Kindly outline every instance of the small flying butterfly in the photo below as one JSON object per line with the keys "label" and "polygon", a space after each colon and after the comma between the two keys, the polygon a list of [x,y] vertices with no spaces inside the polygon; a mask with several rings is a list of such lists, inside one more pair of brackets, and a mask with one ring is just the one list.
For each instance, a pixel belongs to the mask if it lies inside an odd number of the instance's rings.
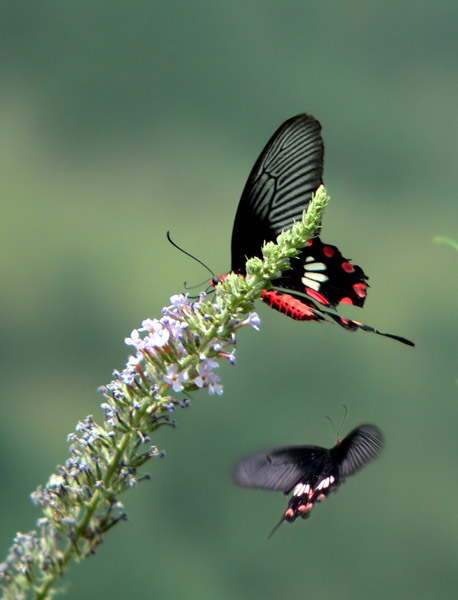
{"label": "small flying butterfly", "polygon": [[234,483],[240,487],[276,491],[281,491],[286,495],[292,494],[285,512],[270,534],[269,539],[284,521],[293,522],[299,517],[308,518],[315,504],[323,500],[343,483],[345,479],[355,473],[371,460],[378,456],[383,447],[383,435],[379,428],[374,425],[360,425],[330,449],[310,445],[300,446],[288,446],[270,449],[255,454],[241,460],[235,467],[233,473]]}

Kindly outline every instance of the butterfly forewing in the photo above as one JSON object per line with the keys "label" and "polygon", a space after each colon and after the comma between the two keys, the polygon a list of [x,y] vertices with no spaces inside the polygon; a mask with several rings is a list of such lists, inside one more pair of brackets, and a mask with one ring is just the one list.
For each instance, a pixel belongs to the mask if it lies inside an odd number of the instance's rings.
{"label": "butterfly forewing", "polygon": [[320,123],[312,117],[302,114],[288,120],[277,130],[267,144],[254,166],[243,191],[235,219],[232,237],[232,271],[244,272],[246,259],[255,256],[261,256],[261,247],[265,241],[273,241],[282,230],[290,228],[295,220],[301,220],[303,211],[307,208],[313,194],[322,182],[323,160],[324,149]]}
{"label": "butterfly forewing", "polygon": [[288,493],[303,477],[312,476],[318,466],[322,463],[329,451],[326,449],[314,446],[290,446],[266,450],[241,460],[234,469],[233,474],[234,481],[239,487],[277,491]]}
{"label": "butterfly forewing", "polygon": [[343,479],[352,475],[362,468],[365,464],[379,455],[383,448],[383,435],[379,428],[373,425],[362,425],[355,429],[343,439],[340,443],[331,449],[332,460],[338,465],[340,477]]}

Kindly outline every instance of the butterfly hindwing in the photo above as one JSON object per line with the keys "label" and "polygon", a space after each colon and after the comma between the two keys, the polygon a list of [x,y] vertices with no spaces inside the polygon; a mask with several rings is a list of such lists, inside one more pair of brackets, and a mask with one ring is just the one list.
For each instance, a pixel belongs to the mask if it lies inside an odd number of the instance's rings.
{"label": "butterfly hindwing", "polygon": [[341,303],[362,307],[366,298],[367,282],[368,278],[360,267],[352,263],[342,255],[338,248],[329,244],[325,244],[318,238],[313,238],[309,243],[300,253],[297,258],[291,260],[291,270],[285,271],[282,277],[272,282],[273,287],[284,288],[305,294],[326,307],[334,309]]}
{"label": "butterfly hindwing", "polygon": [[321,463],[328,451],[323,448],[312,446],[288,446],[267,450],[248,457],[240,461],[236,466],[233,472],[234,482],[241,487],[274,491],[281,491],[286,494],[290,492],[299,480],[305,476],[313,476],[314,465]]}

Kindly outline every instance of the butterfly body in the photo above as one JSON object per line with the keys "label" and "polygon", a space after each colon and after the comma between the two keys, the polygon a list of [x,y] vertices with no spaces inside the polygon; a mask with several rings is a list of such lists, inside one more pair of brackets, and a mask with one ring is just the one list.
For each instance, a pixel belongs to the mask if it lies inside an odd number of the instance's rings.
{"label": "butterfly body", "polygon": [[[291,228],[294,222],[302,219],[303,211],[307,209],[315,192],[322,183],[324,149],[320,123],[310,115],[301,114],[288,120],[274,133],[257,160],[249,176],[241,197],[234,222],[231,246],[231,270],[244,276],[247,257],[262,257],[262,245],[268,241],[274,241],[283,230]],[[335,311],[339,304],[350,304],[360,307],[364,305],[368,286],[367,277],[363,270],[342,255],[336,246],[322,242],[316,230],[315,235],[291,262],[291,269],[272,282],[272,288],[264,291],[262,299],[273,308],[297,320],[333,321],[349,330],[361,329],[396,339],[409,345],[414,345],[408,339],[383,332],[354,320],[341,318]]]}
{"label": "butterfly body", "polygon": [[234,482],[240,487],[276,491],[281,491],[286,495],[291,495],[288,506],[271,535],[283,521],[293,522],[299,517],[308,518],[315,504],[320,502],[337,489],[345,479],[356,472],[381,452],[383,445],[383,435],[375,425],[362,425],[356,428],[335,446],[329,449],[317,446],[288,446],[270,449],[250,456],[240,461],[236,466],[233,473]]}
{"label": "butterfly body", "polygon": [[290,294],[284,293],[277,289],[263,290],[262,295],[262,300],[272,308],[298,321],[305,321],[317,318],[313,312],[301,298],[296,298]]}

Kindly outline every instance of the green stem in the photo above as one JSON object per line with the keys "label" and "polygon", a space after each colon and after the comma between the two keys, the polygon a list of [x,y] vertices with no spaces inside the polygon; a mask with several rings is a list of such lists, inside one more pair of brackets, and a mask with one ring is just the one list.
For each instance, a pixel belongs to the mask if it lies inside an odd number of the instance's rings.
{"label": "green stem", "polygon": [[[120,435],[119,443],[113,438],[114,453],[107,465],[103,483],[104,489],[93,489],[93,495],[88,505],[81,497],[78,504],[74,505],[75,512],[78,516],[78,524],[74,530],[74,535],[68,539],[65,549],[60,553],[57,543],[53,549],[57,568],[41,580],[41,585],[35,588],[35,600],[47,600],[55,583],[63,575],[68,564],[75,557],[84,557],[92,547],[90,541],[98,523],[91,524],[101,506],[123,487],[116,486],[116,478],[120,463],[125,456],[127,461],[131,458],[129,451],[129,444],[136,441],[137,432],[140,432],[146,415],[154,415],[165,416],[170,385],[163,382],[165,370],[171,361],[181,370],[198,365],[203,355],[213,357],[216,353],[211,342],[219,337],[224,342],[237,330],[233,325],[234,317],[241,324],[241,318],[252,310],[252,302],[259,299],[271,280],[277,277],[280,270],[287,268],[288,258],[294,257],[319,226],[322,212],[329,200],[323,188],[319,188],[315,197],[301,223],[294,225],[290,231],[280,234],[277,245],[270,242],[263,249],[264,263],[258,258],[248,262],[246,280],[229,275],[216,292],[218,296],[218,309],[213,309],[210,324],[203,312],[188,315],[190,319],[188,325],[194,327],[195,331],[200,332],[200,340],[186,358],[180,360],[180,354],[177,350],[170,356],[159,357],[157,361],[150,360],[150,375],[155,383],[154,394],[149,392],[149,387],[136,396],[141,407],[133,414],[127,405],[129,417],[125,419],[118,415],[121,424],[129,428]],[[146,428],[149,434],[157,428],[153,421],[153,426]],[[106,532],[102,524],[100,534]],[[98,469],[96,471],[96,479],[100,478]],[[96,537],[95,544],[101,541]],[[107,529],[113,525],[108,522]]]}
{"label": "green stem", "polygon": [[433,242],[445,244],[450,246],[456,250],[458,251],[458,243],[450,239],[445,237],[438,236],[433,238]]}
{"label": "green stem", "polygon": [[[60,564],[60,570],[49,577],[41,587],[35,596],[35,600],[46,600],[48,593],[53,586],[57,579],[61,577],[67,565],[77,552],[79,542],[83,536],[89,522],[103,498],[101,493],[98,489],[93,497],[89,507],[86,509],[81,522],[76,531],[76,539],[68,542]],[[104,481],[104,486],[108,485],[118,466],[121,458],[129,443],[131,432],[128,432],[123,436],[114,456],[110,462]],[[145,414],[148,407],[146,404],[137,412],[133,428],[138,425]]]}

